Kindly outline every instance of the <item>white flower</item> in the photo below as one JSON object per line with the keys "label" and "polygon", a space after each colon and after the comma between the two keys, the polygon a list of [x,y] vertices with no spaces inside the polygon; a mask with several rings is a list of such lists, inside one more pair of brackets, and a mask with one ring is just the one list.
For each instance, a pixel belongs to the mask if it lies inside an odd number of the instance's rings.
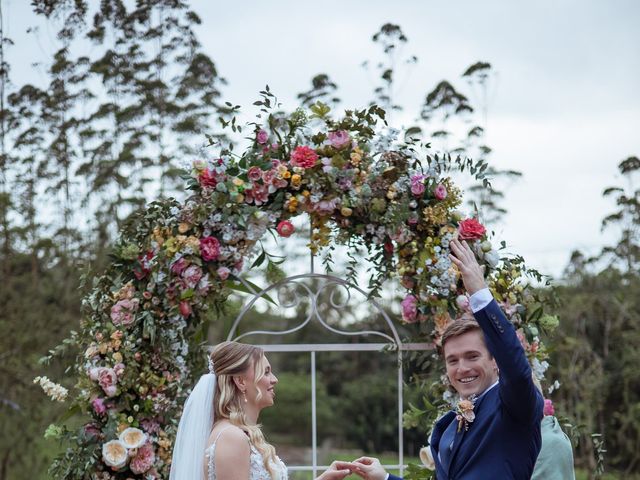
{"label": "white flower", "polygon": [[495,250],[489,250],[491,251],[484,253],[484,258],[485,262],[490,266],[488,267],[494,268],[499,264],[500,258],[498,254]]}
{"label": "white flower", "polygon": [[137,428],[131,427],[124,430],[119,436],[119,440],[126,448],[130,449],[139,448],[145,443],[147,439],[147,435],[141,430]]}
{"label": "white flower", "polygon": [[426,468],[430,470],[435,470],[435,464],[430,447],[431,446],[425,446],[420,449],[419,453],[419,457],[421,461]]}
{"label": "white flower", "polygon": [[102,450],[102,457],[105,464],[117,470],[123,467],[127,464],[128,456],[127,448],[124,443],[119,440],[111,440],[103,445]]}
{"label": "white flower", "polygon": [[68,394],[68,390],[60,385],[55,383],[50,380],[46,376],[42,377],[39,376],[34,378],[34,383],[40,385],[47,396],[56,401],[61,402],[65,401]]}

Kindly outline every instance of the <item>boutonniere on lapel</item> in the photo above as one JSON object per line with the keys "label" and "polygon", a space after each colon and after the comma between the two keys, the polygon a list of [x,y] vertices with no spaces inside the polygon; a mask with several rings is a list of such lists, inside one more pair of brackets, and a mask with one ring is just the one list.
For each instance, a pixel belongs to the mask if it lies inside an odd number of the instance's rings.
{"label": "boutonniere on lapel", "polygon": [[455,412],[456,412],[456,419],[458,422],[458,426],[457,430],[458,432],[464,427],[465,431],[468,431],[470,425],[475,419],[474,407],[477,396],[472,394],[468,399],[464,400],[460,400],[457,404]]}

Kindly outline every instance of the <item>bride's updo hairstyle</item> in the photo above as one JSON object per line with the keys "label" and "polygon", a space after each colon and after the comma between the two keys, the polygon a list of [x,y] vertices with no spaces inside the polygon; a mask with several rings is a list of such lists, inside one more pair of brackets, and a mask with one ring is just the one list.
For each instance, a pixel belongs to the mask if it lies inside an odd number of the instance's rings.
{"label": "bride's updo hairstyle", "polygon": [[[231,341],[227,341],[217,345],[210,354],[214,367],[214,372],[216,376],[216,388],[214,396],[214,415],[215,421],[226,419],[246,432],[251,443],[258,451],[262,455],[265,467],[273,478],[274,474],[270,465],[276,462],[275,448],[266,441],[259,425],[249,425],[242,407],[244,400],[243,394],[234,382],[233,377],[244,374],[253,366],[255,374],[254,382],[257,384],[264,376],[266,363],[264,352],[261,348],[251,345]],[[258,388],[258,400],[264,393]]]}

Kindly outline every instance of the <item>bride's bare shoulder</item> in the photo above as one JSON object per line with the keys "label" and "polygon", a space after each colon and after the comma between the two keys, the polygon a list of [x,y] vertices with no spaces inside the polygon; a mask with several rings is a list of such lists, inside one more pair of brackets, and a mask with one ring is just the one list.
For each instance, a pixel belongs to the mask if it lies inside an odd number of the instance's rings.
{"label": "bride's bare shoulder", "polygon": [[211,446],[214,442],[217,445],[216,450],[220,447],[227,446],[234,448],[241,448],[241,451],[245,449],[241,446],[246,446],[246,450],[249,451],[249,444],[247,435],[242,429],[237,426],[227,422],[220,422],[214,426],[207,443]]}

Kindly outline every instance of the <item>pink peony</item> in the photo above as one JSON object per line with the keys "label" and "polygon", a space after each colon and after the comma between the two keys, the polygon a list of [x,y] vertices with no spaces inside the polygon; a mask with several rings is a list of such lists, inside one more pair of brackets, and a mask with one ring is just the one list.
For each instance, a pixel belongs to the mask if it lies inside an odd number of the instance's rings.
{"label": "pink peony", "polygon": [[434,191],[434,195],[436,199],[440,200],[444,200],[447,196],[447,192],[446,187],[442,184],[438,184],[435,189]]}
{"label": "pink peony", "polygon": [[268,138],[268,133],[264,130],[260,129],[257,134],[256,137],[257,142],[262,145],[263,145],[267,142]]}
{"label": "pink peony", "polygon": [[132,458],[130,462],[129,467],[134,474],[142,474],[150,470],[155,462],[155,453],[153,447],[150,443],[146,443],[138,449],[136,455]]}
{"label": "pink peony", "polygon": [[294,233],[295,229],[294,225],[289,221],[287,220],[282,220],[277,226],[277,231],[280,236],[285,238],[290,236]]}
{"label": "pink peony", "polygon": [[344,130],[337,131],[328,133],[328,139],[331,145],[332,146],[337,149],[341,149],[351,143],[351,139],[348,132]]}
{"label": "pink peony", "polygon": [[198,284],[203,275],[202,269],[196,265],[191,265],[186,268],[183,272],[182,276],[184,279],[188,288],[195,288]]}
{"label": "pink peony", "polygon": [[416,321],[417,317],[417,298],[413,295],[407,295],[401,303],[402,311],[402,320],[408,323],[412,323]]}
{"label": "pink peony", "polygon": [[548,416],[553,416],[555,412],[554,406],[552,400],[548,399],[544,399],[543,415]]}
{"label": "pink peony", "polygon": [[485,235],[486,231],[485,227],[481,224],[474,218],[471,218],[463,220],[459,223],[459,238],[462,240],[470,240],[481,239]]}
{"label": "pink peony", "polygon": [[214,261],[218,259],[220,252],[220,243],[218,239],[210,236],[200,239],[200,247],[201,257],[206,261]]}
{"label": "pink peony", "polygon": [[227,279],[230,273],[230,269],[226,267],[220,267],[217,269],[217,273],[221,280],[223,280],[223,281]]}
{"label": "pink peony", "polygon": [[296,147],[291,155],[290,164],[295,167],[301,167],[306,169],[314,166],[318,158],[317,154],[314,150],[309,147],[305,146]]}
{"label": "pink peony", "polygon": [[247,174],[248,178],[252,181],[255,182],[261,179],[262,177],[262,170],[257,166],[253,166],[248,170]]}
{"label": "pink peony", "polygon": [[134,323],[135,319],[135,312],[137,311],[139,303],[138,299],[124,299],[117,302],[111,309],[110,316],[113,324],[117,326],[122,325],[126,327]]}
{"label": "pink peony", "polygon": [[93,399],[91,403],[94,410],[96,414],[101,415],[105,414],[107,410],[107,409],[104,403],[104,399],[99,397],[97,397]]}

